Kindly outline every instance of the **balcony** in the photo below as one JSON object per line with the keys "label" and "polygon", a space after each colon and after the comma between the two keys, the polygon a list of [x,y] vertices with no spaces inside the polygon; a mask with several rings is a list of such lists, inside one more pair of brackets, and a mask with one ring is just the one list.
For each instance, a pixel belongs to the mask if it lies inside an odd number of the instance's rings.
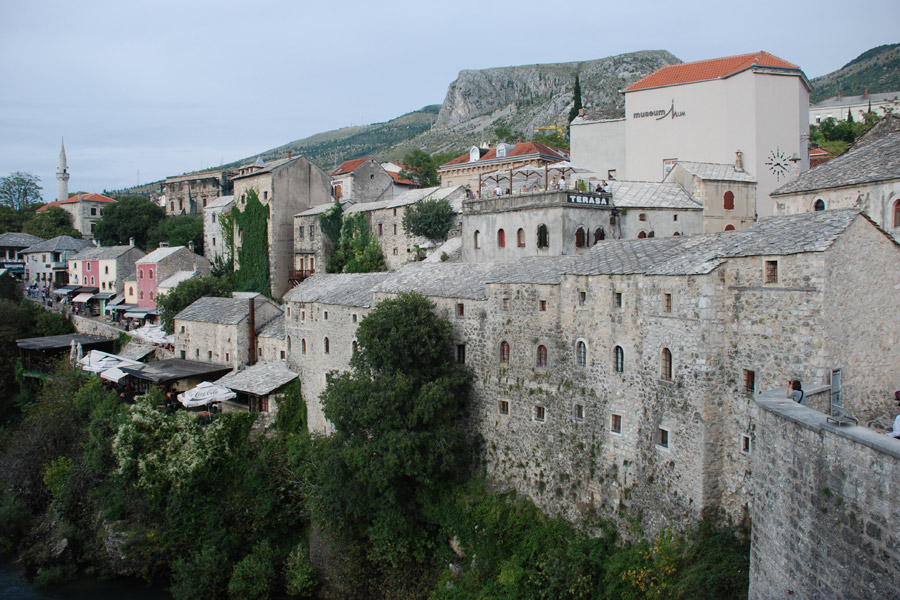
{"label": "balcony", "polygon": [[307,278],[315,274],[315,269],[301,269],[299,270],[289,270],[289,280],[293,286],[298,285]]}

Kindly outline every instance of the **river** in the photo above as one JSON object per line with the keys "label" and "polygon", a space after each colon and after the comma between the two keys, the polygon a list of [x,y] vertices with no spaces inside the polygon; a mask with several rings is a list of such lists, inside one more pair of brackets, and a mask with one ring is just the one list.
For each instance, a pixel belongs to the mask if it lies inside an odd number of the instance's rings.
{"label": "river", "polygon": [[130,600],[168,600],[172,598],[159,588],[148,588],[140,581],[125,579],[120,579],[109,581],[101,581],[94,579],[83,579],[67,584],[45,588],[37,588],[6,559],[0,559],[0,598],[7,600],[119,600],[123,598]]}

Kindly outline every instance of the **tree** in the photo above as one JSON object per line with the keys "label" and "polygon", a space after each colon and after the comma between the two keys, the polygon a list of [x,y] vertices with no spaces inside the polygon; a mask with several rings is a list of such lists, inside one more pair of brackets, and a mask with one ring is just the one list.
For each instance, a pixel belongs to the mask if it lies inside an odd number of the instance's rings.
{"label": "tree", "polygon": [[455,213],[449,202],[445,199],[437,200],[430,200],[426,199],[406,208],[402,222],[404,229],[408,234],[424,237],[434,242],[442,242],[446,239],[455,219]]}
{"label": "tree", "polygon": [[406,168],[399,173],[400,177],[412,180],[420,187],[429,187],[439,185],[440,181],[437,172],[437,166],[429,154],[419,149],[415,149],[404,154],[403,163]]}
{"label": "tree", "polygon": [[203,254],[203,217],[185,214],[181,215],[168,216],[159,221],[149,232],[147,242],[149,248],[158,247],[160,242],[166,242],[171,246],[186,246],[192,242],[194,246],[194,251],[198,254]]}
{"label": "tree", "polygon": [[58,236],[67,235],[77,239],[81,239],[82,234],[72,226],[72,219],[70,213],[57,206],[53,206],[42,212],[36,213],[23,225],[22,231],[45,239],[50,239]]}
{"label": "tree", "polygon": [[227,277],[210,276],[195,277],[181,282],[168,293],[158,297],[157,304],[163,329],[170,335],[174,330],[174,317],[185,308],[203,296],[230,297],[233,292],[233,285]]}
{"label": "tree", "polygon": [[363,214],[358,212],[343,215],[340,238],[326,266],[326,271],[332,273],[361,273],[386,270],[381,246],[376,237],[369,230]]}
{"label": "tree", "polygon": [[132,237],[136,246],[147,249],[150,231],[166,216],[163,208],[143,197],[137,196],[124,196],[104,208],[102,217],[97,223],[94,235],[104,245],[119,245],[128,244]]}
{"label": "tree", "polygon": [[313,505],[319,517],[331,531],[371,546],[371,556],[394,566],[409,561],[423,560],[435,542],[438,527],[428,509],[436,505],[439,495],[464,475],[467,462],[466,445],[460,417],[468,395],[469,371],[454,361],[451,354],[450,322],[434,313],[434,305],[421,295],[405,293],[393,299],[384,300],[361,322],[357,331],[358,349],[351,360],[351,373],[329,374],[327,387],[321,398],[325,415],[336,429],[332,436],[318,440],[315,452],[318,480]]}
{"label": "tree", "polygon": [[576,75],[573,93],[574,99],[573,107],[570,111],[568,117],[568,122],[570,123],[578,116],[580,111],[583,107],[582,102],[582,96],[579,76]]}
{"label": "tree", "polygon": [[18,171],[7,176],[0,178],[0,204],[7,206],[16,210],[21,210],[41,201],[41,193],[40,178],[36,175]]}

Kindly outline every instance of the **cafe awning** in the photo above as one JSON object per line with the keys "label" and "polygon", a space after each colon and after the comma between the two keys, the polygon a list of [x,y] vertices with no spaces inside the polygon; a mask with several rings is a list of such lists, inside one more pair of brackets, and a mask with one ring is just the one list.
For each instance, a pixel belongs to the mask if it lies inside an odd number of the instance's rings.
{"label": "cafe awning", "polygon": [[60,288],[53,290],[53,293],[57,295],[66,295],[71,292],[75,290],[81,286],[73,285],[67,285]]}
{"label": "cafe awning", "polygon": [[130,310],[124,314],[124,318],[142,319],[146,317],[148,311],[142,310]]}
{"label": "cafe awning", "polygon": [[178,394],[178,399],[185,407],[190,408],[207,405],[214,402],[220,402],[236,398],[238,396],[234,392],[226,387],[209,382],[204,381],[191,390]]}
{"label": "cafe awning", "polygon": [[115,293],[111,293],[107,292],[108,293],[98,293],[93,295],[91,299],[98,300],[107,300],[115,296]]}
{"label": "cafe awning", "polygon": [[84,303],[88,301],[92,298],[94,294],[90,292],[84,292],[75,296],[72,301],[76,303]]}

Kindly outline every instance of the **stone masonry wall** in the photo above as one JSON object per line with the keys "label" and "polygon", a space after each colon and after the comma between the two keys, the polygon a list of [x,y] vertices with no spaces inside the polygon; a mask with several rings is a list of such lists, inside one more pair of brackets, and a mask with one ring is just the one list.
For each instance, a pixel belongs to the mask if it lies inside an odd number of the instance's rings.
{"label": "stone masonry wall", "polygon": [[838,598],[859,599],[896,597],[900,588],[900,535],[896,526],[900,521],[900,442],[862,427],[830,425],[823,414],[780,397],[784,393],[778,390],[758,397],[759,412],[753,456],[753,524],[749,599],[758,600],[788,597],[813,600]]}

